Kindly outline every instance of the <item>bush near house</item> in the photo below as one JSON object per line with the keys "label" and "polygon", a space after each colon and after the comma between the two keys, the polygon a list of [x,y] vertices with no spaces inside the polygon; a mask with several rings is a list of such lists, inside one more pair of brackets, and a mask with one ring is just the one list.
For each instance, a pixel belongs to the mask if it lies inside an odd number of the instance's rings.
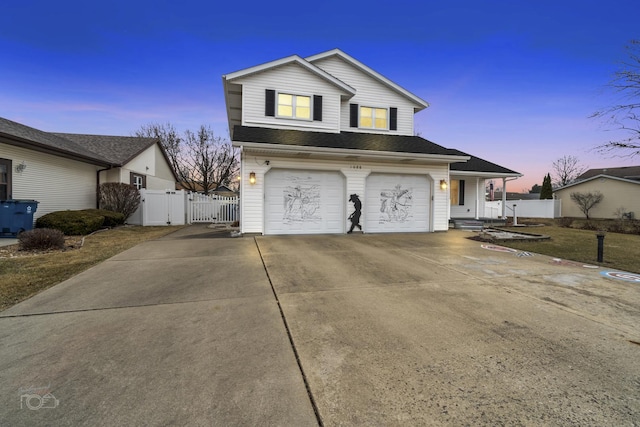
{"label": "bush near house", "polygon": [[126,219],[134,213],[139,206],[141,198],[140,193],[136,187],[132,185],[123,183],[104,183],[100,185],[99,194],[100,199],[99,206],[103,209],[122,213]]}
{"label": "bush near house", "polygon": [[64,234],[59,230],[47,228],[36,228],[36,229],[25,231],[18,235],[18,240],[21,250],[37,250],[60,249],[64,247],[65,240],[64,239]]}
{"label": "bush near house", "polygon": [[96,231],[104,227],[112,227],[124,223],[124,215],[120,213],[98,209],[87,209],[89,210],[63,211],[52,212],[37,219],[36,224],[36,228],[49,228],[59,230],[66,235],[86,235]]}

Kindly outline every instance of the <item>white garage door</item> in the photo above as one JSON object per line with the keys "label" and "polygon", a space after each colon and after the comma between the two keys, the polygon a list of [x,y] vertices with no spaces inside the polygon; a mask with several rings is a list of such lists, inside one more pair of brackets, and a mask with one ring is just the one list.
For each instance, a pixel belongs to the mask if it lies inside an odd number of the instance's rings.
{"label": "white garage door", "polygon": [[430,199],[430,182],[426,176],[417,175],[383,174],[371,174],[367,179],[365,200],[363,204],[365,232],[422,232],[429,231]]}
{"label": "white garage door", "polygon": [[265,175],[265,234],[299,234],[344,233],[346,220],[345,211],[346,206],[344,177],[340,172],[322,171],[311,171],[272,169]]}

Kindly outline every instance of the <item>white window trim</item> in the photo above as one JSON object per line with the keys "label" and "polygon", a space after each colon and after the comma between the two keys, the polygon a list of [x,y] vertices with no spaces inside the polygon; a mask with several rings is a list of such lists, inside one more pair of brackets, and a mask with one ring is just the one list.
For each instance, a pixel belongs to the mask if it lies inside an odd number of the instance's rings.
{"label": "white window trim", "polygon": [[[390,130],[390,107],[378,107],[366,105],[358,105],[358,120],[359,128],[365,129],[376,130]],[[372,118],[372,127],[363,126],[361,125],[362,121],[362,113],[361,115],[362,108],[369,108],[373,110],[379,109],[380,110],[386,110],[386,128],[381,128],[375,127],[375,118]]]}
{"label": "white window trim", "polygon": [[[281,119],[286,119],[300,121],[313,122],[314,113],[313,108],[314,100],[314,96],[309,94],[301,93],[294,93],[282,91],[276,91],[275,102],[275,117]],[[301,96],[309,98],[309,109],[310,113],[309,118],[300,118],[295,116],[284,116],[278,114],[279,100],[279,94],[288,95],[293,97],[292,113],[295,114],[295,97]]]}

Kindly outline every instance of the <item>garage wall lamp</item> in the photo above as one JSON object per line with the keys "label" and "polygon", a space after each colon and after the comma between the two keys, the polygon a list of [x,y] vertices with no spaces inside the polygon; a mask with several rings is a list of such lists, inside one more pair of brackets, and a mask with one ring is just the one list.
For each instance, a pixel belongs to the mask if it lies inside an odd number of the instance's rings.
{"label": "garage wall lamp", "polygon": [[249,183],[253,185],[254,184],[256,183],[256,176],[255,172],[250,172],[249,177]]}
{"label": "garage wall lamp", "polygon": [[442,179],[440,181],[440,187],[442,190],[446,190],[448,186],[446,180]]}

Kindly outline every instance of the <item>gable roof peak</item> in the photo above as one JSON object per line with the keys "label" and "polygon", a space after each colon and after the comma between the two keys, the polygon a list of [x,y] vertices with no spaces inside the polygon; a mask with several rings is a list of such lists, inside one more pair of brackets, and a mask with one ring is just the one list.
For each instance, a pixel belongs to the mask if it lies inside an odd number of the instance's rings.
{"label": "gable roof peak", "polygon": [[308,62],[313,64],[314,62],[334,56],[338,57],[373,78],[416,103],[418,107],[414,110],[417,112],[425,108],[429,107],[429,103],[387,78],[338,48],[336,48],[323,52],[304,58]]}

